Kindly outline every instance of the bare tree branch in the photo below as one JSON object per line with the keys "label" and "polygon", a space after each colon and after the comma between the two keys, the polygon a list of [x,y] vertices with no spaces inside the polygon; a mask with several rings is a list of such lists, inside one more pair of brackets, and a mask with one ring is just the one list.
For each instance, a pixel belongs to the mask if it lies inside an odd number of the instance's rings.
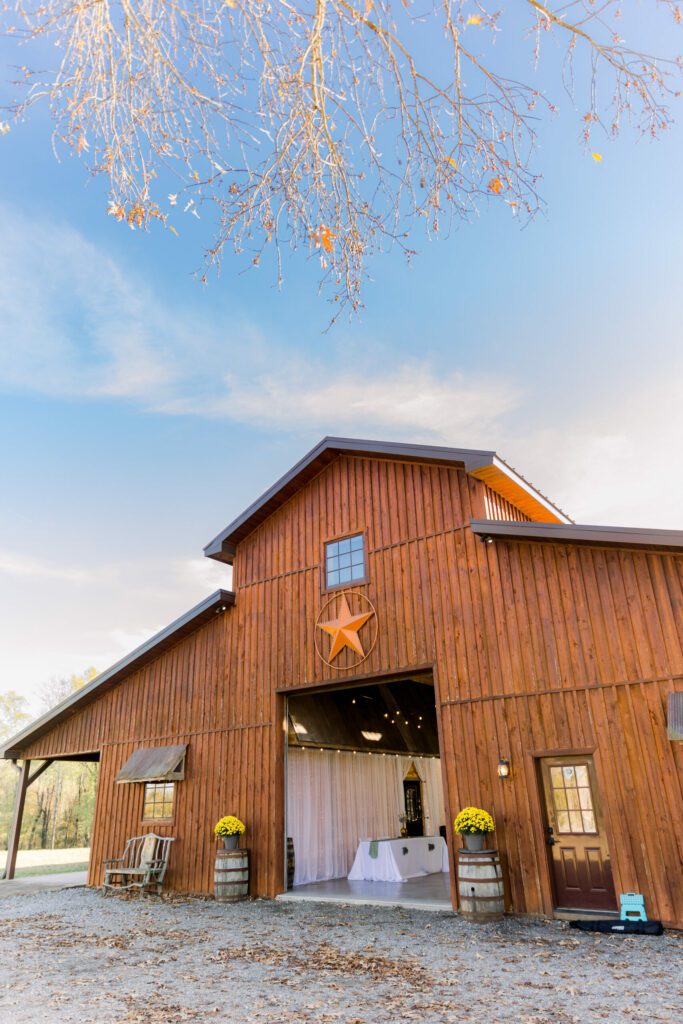
{"label": "bare tree branch", "polygon": [[[55,150],[62,144],[88,157],[92,171],[108,177],[111,215],[135,228],[157,223],[177,233],[180,215],[208,218],[215,237],[206,255],[219,265],[228,246],[256,266],[272,247],[281,279],[283,250],[301,248],[319,261],[322,279],[340,308],[358,308],[368,256],[396,245],[410,257],[420,224],[428,238],[474,213],[482,202],[504,203],[514,215],[533,216],[539,207],[538,178],[531,165],[540,115],[556,107],[539,89],[504,72],[532,38],[530,53],[540,61],[542,40],[554,36],[560,47],[566,89],[576,95],[578,77],[583,87],[579,100],[583,139],[588,142],[595,124],[615,133],[626,116],[638,131],[654,136],[671,124],[668,102],[680,61],[660,60],[626,46],[618,31],[622,21],[617,0],[572,0],[558,7],[532,0],[500,13],[474,0],[440,0],[417,14],[406,0],[140,0],[20,0],[4,14],[7,32],[45,51],[48,40],[61,59],[42,74],[21,66],[21,93],[11,112],[20,119],[36,101],[47,100],[53,116]],[[667,0],[645,5],[683,21],[678,6]],[[506,54],[492,46],[502,35],[509,43]]]}

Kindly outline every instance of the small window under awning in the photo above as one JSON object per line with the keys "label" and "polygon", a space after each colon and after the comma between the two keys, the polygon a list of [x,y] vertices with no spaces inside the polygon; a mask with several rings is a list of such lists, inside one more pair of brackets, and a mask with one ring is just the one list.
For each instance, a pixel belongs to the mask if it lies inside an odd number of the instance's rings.
{"label": "small window under awning", "polygon": [[180,780],[184,779],[184,762],[188,744],[177,745],[152,748],[140,748],[133,753],[120,770],[115,781],[119,783],[148,782]]}

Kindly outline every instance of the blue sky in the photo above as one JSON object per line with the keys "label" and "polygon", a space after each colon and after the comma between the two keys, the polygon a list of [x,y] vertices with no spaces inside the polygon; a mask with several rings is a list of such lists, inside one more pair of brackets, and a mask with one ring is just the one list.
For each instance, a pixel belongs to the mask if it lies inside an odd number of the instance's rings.
{"label": "blue sky", "polygon": [[679,125],[654,144],[629,135],[595,142],[604,159],[598,165],[578,142],[578,119],[567,102],[558,117],[542,125],[537,159],[547,211],[524,229],[501,207],[491,207],[438,243],[416,243],[421,255],[408,267],[397,253],[373,260],[362,315],[325,333],[330,307],[316,294],[316,267],[297,255],[286,260],[284,290],[278,291],[267,268],[242,274],[227,257],[221,277],[202,287],[192,275],[199,265],[205,224],[185,218],[179,239],[166,232],[132,232],[106,216],[105,183],[88,180],[77,160],[52,158],[47,118],[41,110],[0,138],[0,444],[2,463],[0,514],[0,690],[17,688],[35,704],[43,681],[93,664],[102,669],[216,587],[230,583],[225,569],[202,558],[202,546],[325,433],[492,447],[580,521],[683,528],[679,445],[683,429],[681,399],[682,133]]}

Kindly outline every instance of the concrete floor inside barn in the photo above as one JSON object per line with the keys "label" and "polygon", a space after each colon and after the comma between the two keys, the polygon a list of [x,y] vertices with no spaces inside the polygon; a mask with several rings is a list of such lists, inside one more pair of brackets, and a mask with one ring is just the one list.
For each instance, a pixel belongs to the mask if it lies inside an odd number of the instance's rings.
{"label": "concrete floor inside barn", "polygon": [[577,933],[559,922],[511,917],[497,924],[472,925],[455,915],[390,907],[259,900],[223,905],[208,899],[108,897],[88,888],[39,893],[0,901],[0,1020],[21,1024],[199,1024],[228,1019],[244,1024],[394,1024],[413,1021],[427,1024],[593,1024],[597,1021],[680,1022],[682,933],[669,932],[658,938]]}
{"label": "concrete floor inside barn", "polygon": [[421,910],[452,912],[449,874],[441,872],[395,882],[351,881],[345,878],[299,885],[277,898],[283,901],[304,901],[350,903],[359,903],[367,905],[389,905]]}

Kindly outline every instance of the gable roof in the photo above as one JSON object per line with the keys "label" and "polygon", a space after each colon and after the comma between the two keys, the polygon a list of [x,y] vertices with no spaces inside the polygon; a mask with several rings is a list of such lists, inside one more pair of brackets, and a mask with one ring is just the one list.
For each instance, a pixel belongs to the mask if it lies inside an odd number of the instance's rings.
{"label": "gable roof", "polygon": [[80,689],[76,691],[41,717],[33,721],[19,733],[0,744],[0,758],[11,759],[21,758],[23,749],[75,712],[83,705],[106,691],[206,622],[219,612],[235,603],[235,593],[219,589],[170,624]]}
{"label": "gable roof", "polygon": [[462,465],[469,474],[481,480],[534,520],[555,523],[567,523],[572,522],[563,512],[502,460],[494,451],[454,448],[439,446],[377,441],[337,437],[325,437],[285,474],[211,541],[204,549],[205,556],[232,564],[236,546],[242,540],[295,493],[337,457],[342,454],[408,461]]}

